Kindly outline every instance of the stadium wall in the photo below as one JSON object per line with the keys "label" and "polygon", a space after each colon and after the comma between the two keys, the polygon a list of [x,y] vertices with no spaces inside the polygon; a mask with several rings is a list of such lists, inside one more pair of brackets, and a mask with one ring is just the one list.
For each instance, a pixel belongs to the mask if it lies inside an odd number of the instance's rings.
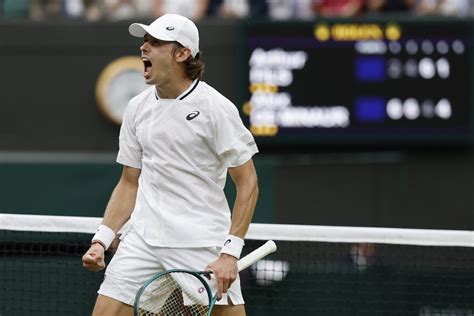
{"label": "stadium wall", "polygon": [[[117,149],[118,126],[105,119],[98,109],[95,97],[95,87],[98,76],[107,64],[119,57],[138,54],[140,41],[129,36],[127,32],[128,23],[23,23],[0,22],[0,79],[2,83],[0,125],[0,189],[2,193],[0,209],[5,212],[89,216],[100,216],[116,181],[120,174],[120,167],[114,163],[114,153]],[[437,147],[423,148],[419,146],[382,148],[368,147],[343,147],[331,148],[314,146],[310,148],[294,150],[290,148],[261,148],[261,153],[256,158],[262,192],[255,218],[256,222],[334,225],[432,228],[449,229],[474,229],[474,200],[472,192],[474,174],[473,151],[470,146]],[[242,72],[239,54],[239,42],[242,35],[238,26],[231,22],[210,20],[200,23],[202,42],[201,48],[207,65],[205,79],[235,103],[239,103]],[[226,189],[231,201],[235,193],[229,182]],[[74,154],[73,158],[61,159],[57,152]],[[95,159],[89,155],[106,155]]]}

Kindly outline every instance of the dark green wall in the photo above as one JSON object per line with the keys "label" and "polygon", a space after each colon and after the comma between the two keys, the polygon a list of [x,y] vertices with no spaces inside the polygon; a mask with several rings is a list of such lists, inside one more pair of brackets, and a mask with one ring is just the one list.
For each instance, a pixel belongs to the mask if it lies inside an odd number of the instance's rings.
{"label": "dark green wall", "polygon": [[376,152],[342,152],[309,156],[293,155],[275,169],[275,191],[276,221],[280,223],[352,226],[401,227],[474,230],[474,158],[471,150],[463,149],[452,149],[443,151],[439,149],[382,151]]}
{"label": "dark green wall", "polygon": [[[120,176],[122,168],[120,164],[114,163],[114,157],[107,155],[70,155],[58,154],[50,157],[34,154],[22,155],[22,157],[7,155],[0,164],[0,190],[1,194],[0,205],[0,210],[5,213],[38,214],[73,216],[89,216],[98,217],[102,216],[109,197]],[[260,199],[254,217],[254,222],[273,222],[274,198],[272,158],[257,158],[255,162],[260,178]],[[235,197],[235,188],[229,176],[225,189],[230,205],[232,205]]]}
{"label": "dark green wall", "polygon": [[[322,154],[258,154],[255,158],[255,164],[259,175],[260,197],[253,222],[326,225],[429,228],[474,230],[474,198],[472,193],[474,174],[472,151],[454,150],[442,153],[433,150],[421,152],[337,152]],[[121,166],[115,163],[112,155],[56,155],[39,159],[37,154],[30,154],[29,159],[24,156],[20,159],[11,156],[0,163],[0,208],[3,212],[79,216],[102,216],[104,208],[121,172]],[[225,190],[231,206],[235,196],[234,187],[229,176]]]}

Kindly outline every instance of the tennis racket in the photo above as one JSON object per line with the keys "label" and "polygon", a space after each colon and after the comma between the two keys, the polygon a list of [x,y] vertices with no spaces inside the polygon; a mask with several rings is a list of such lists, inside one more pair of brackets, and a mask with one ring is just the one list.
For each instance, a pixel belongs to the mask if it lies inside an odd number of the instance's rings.
{"label": "tennis racket", "polygon": [[[152,316],[163,315],[211,315],[212,310],[217,299],[217,295],[213,295],[207,281],[203,277],[213,272],[207,271],[193,271],[177,269],[172,269],[157,274],[148,280],[140,289],[137,293],[134,304],[134,316],[148,315]],[[270,240],[238,261],[238,271],[242,271],[257,261],[269,254],[275,252],[277,248],[274,242]]]}

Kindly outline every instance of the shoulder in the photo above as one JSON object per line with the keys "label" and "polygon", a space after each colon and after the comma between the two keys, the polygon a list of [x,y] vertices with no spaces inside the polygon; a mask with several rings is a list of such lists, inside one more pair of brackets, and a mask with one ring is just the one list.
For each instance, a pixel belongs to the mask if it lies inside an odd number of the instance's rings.
{"label": "shoulder", "polygon": [[136,112],[139,108],[144,106],[147,103],[155,100],[155,91],[156,91],[154,86],[150,86],[139,94],[133,97],[129,102],[125,113],[131,114]]}
{"label": "shoulder", "polygon": [[208,105],[211,112],[219,114],[228,113],[233,113],[238,114],[237,106],[227,98],[214,88],[208,84],[204,82],[200,82],[198,88],[198,93],[201,98],[205,99]]}
{"label": "shoulder", "polygon": [[155,92],[156,90],[154,86],[150,86],[139,94],[135,96],[130,100],[129,105],[146,103],[147,102],[152,101],[156,98],[155,96]]}

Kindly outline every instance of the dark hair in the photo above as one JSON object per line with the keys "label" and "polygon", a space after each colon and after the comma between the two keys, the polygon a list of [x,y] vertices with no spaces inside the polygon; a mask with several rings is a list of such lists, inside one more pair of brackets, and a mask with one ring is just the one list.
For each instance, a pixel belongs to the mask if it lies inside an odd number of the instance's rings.
{"label": "dark hair", "polygon": [[[201,52],[198,52],[194,58],[192,55],[188,57],[188,59],[184,61],[184,67],[185,73],[188,78],[192,80],[199,79],[201,80],[203,75],[205,66],[204,62],[200,59]],[[175,42],[175,47],[172,52],[173,56],[178,50],[179,49],[184,48],[184,46],[177,42]]]}

